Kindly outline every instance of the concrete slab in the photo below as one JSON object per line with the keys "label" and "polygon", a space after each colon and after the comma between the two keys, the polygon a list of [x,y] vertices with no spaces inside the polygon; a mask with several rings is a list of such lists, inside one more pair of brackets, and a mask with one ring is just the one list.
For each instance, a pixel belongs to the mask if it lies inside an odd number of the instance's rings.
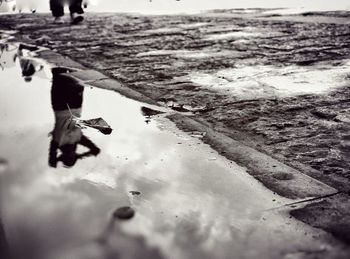
{"label": "concrete slab", "polygon": [[90,85],[101,88],[116,91],[129,98],[151,104],[157,105],[157,102],[150,98],[132,89],[125,86],[121,83],[116,80],[112,79],[103,79],[97,81],[89,82]]}
{"label": "concrete slab", "polygon": [[329,195],[338,191],[334,188],[329,186],[302,173],[295,169],[282,163],[271,157],[245,145],[223,134],[219,133],[191,118],[183,116],[179,114],[175,114],[168,116],[178,127],[186,131],[192,132],[193,131],[206,132],[203,141],[210,145],[221,154],[243,166],[248,169],[248,173],[252,175],[272,190],[285,197],[296,199],[300,199],[310,197],[315,197]]}
{"label": "concrete slab", "polygon": [[84,69],[85,67],[79,63],[72,60],[71,58],[67,57],[64,56],[58,53],[48,49],[46,50],[40,50],[42,51],[38,52],[38,56],[43,59],[44,59],[50,63],[55,65],[60,66],[78,69]]}
{"label": "concrete slab", "polygon": [[99,72],[95,70],[87,69],[85,69],[83,70],[71,73],[70,74],[77,78],[86,83],[90,81],[96,81],[104,79],[109,79],[108,77]]}

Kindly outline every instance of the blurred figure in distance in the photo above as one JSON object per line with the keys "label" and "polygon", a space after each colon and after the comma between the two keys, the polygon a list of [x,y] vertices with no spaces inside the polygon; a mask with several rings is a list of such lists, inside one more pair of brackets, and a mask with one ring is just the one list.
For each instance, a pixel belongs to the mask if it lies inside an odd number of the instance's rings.
{"label": "blurred figure in distance", "polygon": [[64,7],[67,3],[68,4],[71,18],[71,23],[75,25],[81,23],[84,19],[83,13],[84,14],[83,6],[86,8],[88,4],[88,1],[82,0],[50,0],[50,9],[52,13],[52,14],[55,18],[54,23],[60,24],[64,22],[62,18],[63,18],[64,14]]}

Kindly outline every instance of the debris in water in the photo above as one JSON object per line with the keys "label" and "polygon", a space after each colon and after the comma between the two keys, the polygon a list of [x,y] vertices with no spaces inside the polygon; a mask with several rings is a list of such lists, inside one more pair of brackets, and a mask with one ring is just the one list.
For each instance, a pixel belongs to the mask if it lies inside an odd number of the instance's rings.
{"label": "debris in water", "polygon": [[82,127],[82,128],[86,127],[90,127],[98,130],[102,133],[106,135],[107,135],[111,134],[112,130],[112,129],[104,119],[100,118],[91,119],[87,120],[83,120],[79,118],[76,116],[74,116],[68,104],[67,105],[67,106],[70,112],[72,119],[76,124],[78,126]]}
{"label": "debris in water", "polygon": [[126,220],[130,219],[134,216],[135,212],[131,207],[125,206],[127,207],[122,207],[117,209],[113,214],[113,218],[116,219]]}
{"label": "debris in water", "polygon": [[143,116],[148,117],[154,116],[156,115],[163,114],[164,112],[156,110],[146,107],[141,107],[141,111]]}
{"label": "debris in water", "polygon": [[2,158],[0,158],[0,174],[4,173],[6,170],[8,166],[8,161]]}
{"label": "debris in water", "polygon": [[5,164],[7,164],[8,163],[6,159],[2,158],[0,158],[0,165]]}
{"label": "debris in water", "polygon": [[79,123],[85,126],[97,129],[98,130],[102,133],[106,135],[107,135],[111,134],[112,130],[112,129],[104,119],[100,118],[95,118],[97,119],[84,120],[80,120]]}
{"label": "debris in water", "polygon": [[206,132],[194,131],[192,132],[190,132],[190,136],[193,137],[201,139],[202,138],[206,136]]}
{"label": "debris in water", "polygon": [[137,191],[129,191],[130,194],[136,196],[141,195],[141,192]]}
{"label": "debris in water", "polygon": [[71,120],[75,122],[76,126],[80,126],[81,128],[88,127],[93,128],[98,130],[102,133],[106,135],[107,135],[111,134],[112,130],[112,129],[104,119],[100,117],[100,118],[91,119],[87,120],[83,120],[73,114],[68,104],[67,105],[68,109],[71,115]]}

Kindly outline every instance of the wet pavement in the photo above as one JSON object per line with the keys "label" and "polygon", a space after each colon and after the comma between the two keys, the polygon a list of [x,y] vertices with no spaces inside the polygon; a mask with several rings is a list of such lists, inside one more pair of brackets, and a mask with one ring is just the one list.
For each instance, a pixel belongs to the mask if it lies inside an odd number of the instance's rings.
{"label": "wet pavement", "polygon": [[[178,111],[195,110],[195,118],[204,125],[273,158],[342,192],[349,193],[349,137],[349,79],[349,27],[347,23],[349,12],[308,13],[303,15],[287,16],[252,14],[243,15],[232,10],[217,10],[212,13],[203,13],[199,15],[149,16],[133,14],[88,14],[85,23],[80,26],[58,25],[51,24],[52,17],[47,14],[6,16],[0,16],[0,28],[17,30],[16,40],[47,47],[56,52],[67,56],[120,82],[122,86],[114,90],[131,89],[139,93],[137,100],[164,105]],[[274,179],[259,177],[260,181],[274,191],[289,197],[294,196],[291,191],[296,185],[276,183]],[[260,170],[249,169],[248,173],[254,176],[261,174]],[[203,139],[219,151],[208,138]]]}
{"label": "wet pavement", "polygon": [[[324,12],[299,15],[284,15],[273,13],[249,13],[245,15],[235,10],[218,10],[198,15],[150,16],[131,14],[88,14],[85,23],[80,26],[58,25],[51,24],[51,16],[44,14],[30,15],[0,16],[1,29],[17,30],[16,40],[47,47],[121,82],[126,88],[134,90],[149,98],[140,100],[170,104],[169,108],[188,107],[197,111],[196,118],[215,130],[243,143],[345,193],[349,193],[350,180],[349,145],[349,56],[349,12]],[[262,180],[266,185],[271,182]]]}
{"label": "wet pavement", "polygon": [[[165,117],[170,112],[162,108],[131,100],[113,92],[85,85],[73,77],[70,69],[54,68],[23,47],[19,49],[17,44],[2,45],[0,80],[0,100],[1,214],[1,245],[10,251],[14,258],[39,259],[136,258],[307,258],[316,254],[324,258],[347,258],[347,248],[336,242],[330,235],[299,222],[289,216],[289,208],[281,206],[292,201],[273,193],[252,177],[247,174],[246,169],[223,157],[202,142],[203,132],[184,133]],[[79,124],[79,120],[102,118],[114,131],[104,134],[95,128]]]}

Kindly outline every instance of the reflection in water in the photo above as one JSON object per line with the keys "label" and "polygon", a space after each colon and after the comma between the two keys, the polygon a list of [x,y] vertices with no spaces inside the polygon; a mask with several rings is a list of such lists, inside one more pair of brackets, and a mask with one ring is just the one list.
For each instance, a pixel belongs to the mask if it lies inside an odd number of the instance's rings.
{"label": "reflection in water", "polygon": [[164,112],[159,111],[146,107],[142,106],[141,108],[141,112],[142,114],[146,119],[145,121],[147,124],[151,122],[151,118],[152,116],[164,113]]}
{"label": "reflection in water", "polygon": [[[81,127],[78,126],[76,120],[73,119],[73,116],[79,118],[81,117],[84,87],[74,78],[69,75],[67,69],[63,68],[52,68],[53,78],[51,93],[51,99],[52,105],[55,115],[55,125],[52,134],[52,139],[49,152],[49,165],[52,167],[56,167],[58,162],[61,160],[66,167],[70,167],[74,166],[78,159],[93,155],[96,156],[99,154],[100,150],[93,142],[83,135]],[[77,148],[79,144],[89,149],[88,151],[81,154],[77,154]],[[62,151],[60,155],[58,155],[58,151]]]}
{"label": "reflection in water", "polygon": [[37,47],[20,44],[17,48],[17,46],[13,44],[9,44],[0,44],[0,66],[1,70],[5,70],[6,68],[10,68],[16,65],[16,61],[18,60],[22,72],[22,76],[25,82],[29,82],[32,81],[32,77],[38,72],[43,70],[44,67],[39,61],[27,54],[28,51],[34,51],[39,49]]}
{"label": "reflection in water", "polygon": [[10,257],[10,255],[8,245],[6,238],[5,231],[2,222],[1,217],[0,219],[0,258],[9,259]]}
{"label": "reflection in water", "polygon": [[5,44],[1,44],[0,42],[0,66],[1,70],[4,70],[5,68],[9,68],[14,66],[15,64],[15,56],[17,51],[17,47],[15,45]]}
{"label": "reflection in water", "polygon": [[[183,259],[213,259],[238,258],[243,259],[294,258],[300,255],[299,251],[324,251],[324,239],[318,230],[314,230],[276,211],[267,211],[260,217],[249,217],[287,201],[272,193],[251,177],[247,175],[245,169],[221,157],[207,146],[181,132],[171,123],[160,116],[148,124],[144,123],[145,116],[151,118],[152,112],[141,108],[144,104],[127,99],[110,91],[93,88],[84,88],[68,75],[66,69],[54,69],[54,80],[51,91],[52,101],[50,105],[50,83],[48,79],[35,78],[28,84],[22,81],[20,68],[18,64],[0,74],[0,156],[7,171],[0,180],[3,203],[2,218],[13,258],[20,259],[156,259],[160,258]],[[101,116],[116,130],[107,136],[92,128],[83,129],[84,133],[104,150],[95,159],[87,159],[82,163],[76,163],[73,170],[62,167],[52,168],[47,165],[47,148],[50,144],[47,134],[56,123],[51,139],[57,146],[51,150],[57,161],[64,156],[58,143],[61,137],[75,149],[83,135],[74,122],[69,123],[71,115],[80,116],[84,91],[84,117],[93,118]],[[126,206],[133,208],[136,212],[131,220],[120,221],[114,215],[115,209]],[[333,250],[329,249],[319,256],[323,258],[338,258],[330,256]],[[77,155],[74,149],[72,162],[76,161]],[[133,195],[132,190],[137,190],[139,195]]]}
{"label": "reflection in water", "polygon": [[123,207],[116,210],[111,217],[105,229],[95,240],[94,244],[89,244],[78,252],[73,254],[75,259],[86,259],[87,255],[90,258],[93,246],[96,245],[95,253],[96,255],[91,257],[95,259],[114,259],[118,258],[147,259],[164,259],[165,257],[160,249],[150,246],[145,238],[140,235],[134,235],[126,233],[123,229],[120,220],[130,220],[134,215],[134,211],[129,207]]}
{"label": "reflection in water", "polygon": [[0,176],[5,172],[8,166],[8,164],[7,160],[0,157]]}
{"label": "reflection in water", "polygon": [[43,69],[43,65],[42,65],[37,61],[34,59],[29,57],[25,57],[23,50],[28,50],[32,51],[34,49],[33,48],[20,44],[18,48],[18,52],[16,56],[15,54],[14,60],[19,59],[20,66],[22,71],[22,76],[26,82],[30,82],[32,80],[32,76],[37,72],[41,71]]}

